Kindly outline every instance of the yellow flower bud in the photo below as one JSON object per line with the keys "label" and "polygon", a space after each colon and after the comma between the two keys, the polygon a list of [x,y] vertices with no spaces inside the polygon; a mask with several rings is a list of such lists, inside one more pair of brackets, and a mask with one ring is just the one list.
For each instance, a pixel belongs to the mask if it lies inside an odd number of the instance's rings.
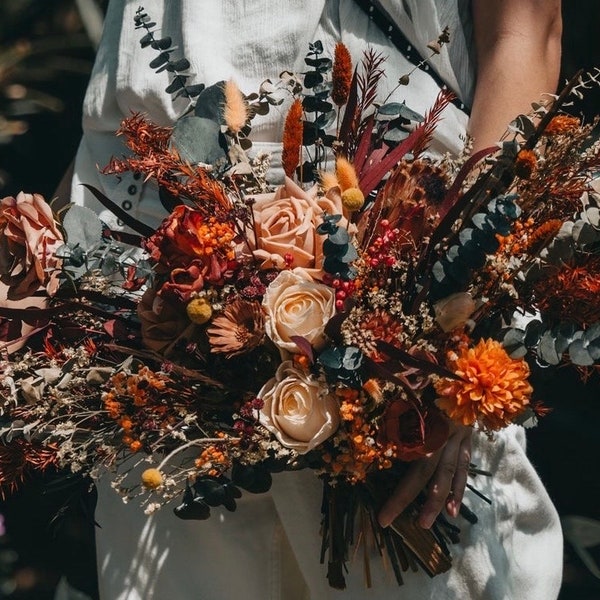
{"label": "yellow flower bud", "polygon": [[163,477],[161,473],[158,469],[154,468],[149,468],[144,471],[141,476],[142,484],[147,488],[151,489],[155,489],[159,487],[163,482]]}
{"label": "yellow flower bud", "polygon": [[364,196],[361,190],[355,187],[353,187],[345,190],[342,194],[342,203],[345,208],[350,211],[354,211],[358,210],[363,207],[364,201]]}
{"label": "yellow flower bud", "polygon": [[189,302],[186,308],[187,314],[190,320],[194,323],[200,325],[207,323],[211,319],[212,313],[212,305],[204,298],[195,298]]}

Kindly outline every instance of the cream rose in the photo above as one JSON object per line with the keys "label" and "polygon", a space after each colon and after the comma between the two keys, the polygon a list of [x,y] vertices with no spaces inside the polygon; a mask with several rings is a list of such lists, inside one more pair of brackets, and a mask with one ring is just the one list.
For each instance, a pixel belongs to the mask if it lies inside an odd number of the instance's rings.
{"label": "cream rose", "polygon": [[326,386],[299,368],[295,367],[293,361],[284,361],[279,367],[274,377],[265,384],[257,396],[265,402],[259,416],[260,423],[276,436],[283,446],[296,450],[300,454],[304,454],[322,443],[336,431],[340,421],[338,401]]}
{"label": "cream rose", "polygon": [[268,287],[263,299],[263,309],[265,313],[265,329],[268,336],[281,350],[286,350],[293,353],[298,351],[298,347],[292,339],[293,336],[299,336],[304,338],[317,349],[323,347],[325,340],[324,328],[329,319],[335,315],[335,293],[333,289],[323,284],[314,282],[306,271],[298,268],[291,271],[282,271]]}
{"label": "cream rose", "polygon": [[[344,214],[340,195],[319,196],[315,185],[310,191],[304,191],[290,179],[286,178],[285,184],[274,193],[257,195],[253,207],[255,230],[258,238],[252,251],[253,255],[260,261],[263,268],[284,268],[286,254],[294,258],[290,266],[314,270],[311,274],[318,278],[322,266],[323,258],[322,246],[325,237],[316,233],[316,228],[322,221],[322,213],[335,214]],[[344,219],[339,223],[347,228],[348,222]]]}

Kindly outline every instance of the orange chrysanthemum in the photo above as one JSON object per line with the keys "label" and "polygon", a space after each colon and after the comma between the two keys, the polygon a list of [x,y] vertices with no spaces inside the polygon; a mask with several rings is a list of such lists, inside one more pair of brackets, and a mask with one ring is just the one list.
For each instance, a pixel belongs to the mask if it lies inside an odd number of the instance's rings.
{"label": "orange chrysanthemum", "polygon": [[339,42],[335,46],[332,74],[332,85],[331,100],[338,106],[343,106],[347,102],[349,95],[352,79],[352,62],[349,50],[343,43]]}
{"label": "orange chrysanthemum", "polygon": [[303,110],[301,101],[296,99],[292,104],[285,120],[283,135],[282,156],[282,165],[285,173],[288,177],[292,177],[296,168],[300,161],[300,152],[302,143],[303,131],[303,124],[302,120]]}
{"label": "orange chrysanthemum", "polygon": [[490,339],[480,341],[474,348],[466,348],[458,354],[452,352],[449,367],[460,379],[441,378],[434,386],[439,396],[437,404],[453,421],[468,426],[478,424],[485,430],[499,430],[514,421],[524,410],[529,403],[533,389],[528,380],[529,368],[524,359],[512,359],[499,342]]}
{"label": "orange chrysanthemum", "polygon": [[553,136],[568,133],[577,129],[580,125],[580,119],[570,115],[557,115],[551,119],[544,131],[544,134],[548,136]]}

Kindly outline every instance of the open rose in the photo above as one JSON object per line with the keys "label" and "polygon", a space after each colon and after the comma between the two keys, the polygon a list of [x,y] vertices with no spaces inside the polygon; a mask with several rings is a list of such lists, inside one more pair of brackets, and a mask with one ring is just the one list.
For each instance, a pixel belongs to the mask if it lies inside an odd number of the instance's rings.
{"label": "open rose", "polygon": [[172,304],[168,301],[158,296],[154,289],[148,289],[142,297],[137,307],[137,312],[141,322],[141,334],[144,345],[154,351],[163,354],[168,354],[169,351],[178,341],[191,338],[197,327],[190,321],[185,310],[178,304]]}
{"label": "open rose", "polygon": [[[163,221],[154,234],[144,241],[144,248],[158,265],[158,272],[169,273],[176,269],[175,281],[171,281],[171,287],[167,286],[170,292],[179,291],[184,295],[188,292],[191,286],[196,290],[202,288],[205,282],[222,285],[227,278],[231,277],[235,256],[233,240],[235,235],[230,223],[219,223],[216,219],[207,219],[200,211],[184,205],[178,205],[168,217]],[[196,283],[191,282],[192,272],[197,274]],[[184,282],[179,282],[178,277]]]}
{"label": "open rose", "polygon": [[324,328],[329,319],[335,315],[335,293],[333,289],[325,285],[313,281],[309,275],[301,269],[291,271],[282,271],[269,285],[263,299],[263,308],[265,312],[265,327],[267,335],[280,349],[298,353],[298,347],[292,339],[296,335],[304,338],[317,349],[323,347],[325,340]]}
{"label": "open rose", "polygon": [[[286,264],[285,255],[293,258],[292,266],[311,270],[311,275],[320,278],[318,274],[321,269],[323,258],[322,246],[325,237],[316,233],[316,228],[322,221],[322,213],[335,214],[344,214],[340,195],[319,196],[315,187],[308,191],[304,191],[290,179],[286,177],[285,184],[274,193],[257,195],[253,207],[255,228],[258,240],[252,254],[262,262],[262,268],[284,268]],[[347,220],[341,220],[340,225],[347,227]]]}
{"label": "open rose", "polygon": [[403,461],[417,460],[434,452],[443,446],[448,438],[449,432],[448,421],[436,407],[423,408],[419,412],[410,402],[400,399],[391,402],[386,409],[380,424],[378,440],[383,445],[392,444],[396,447],[397,457]]}
{"label": "open rose", "polygon": [[339,405],[335,396],[320,382],[294,365],[293,361],[284,361],[279,367],[274,377],[263,386],[258,395],[264,403],[259,416],[260,423],[276,436],[283,446],[294,449],[300,454],[306,453],[323,442],[333,434],[339,426]]}
{"label": "open rose", "polygon": [[40,194],[26,194],[22,192],[15,197],[5,197],[0,204],[0,280],[9,287],[8,299],[17,300],[30,296],[41,286],[45,286],[48,293],[52,295],[57,291],[59,283],[58,277],[61,261],[55,254],[58,248],[63,245],[63,237],[57,226],[49,206]]}

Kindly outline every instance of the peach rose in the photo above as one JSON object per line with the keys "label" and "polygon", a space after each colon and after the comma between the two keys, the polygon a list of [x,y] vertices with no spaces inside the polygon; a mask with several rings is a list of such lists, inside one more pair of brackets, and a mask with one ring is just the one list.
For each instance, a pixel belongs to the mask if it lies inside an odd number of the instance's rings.
{"label": "peach rose", "polygon": [[[316,233],[316,228],[322,221],[322,214],[344,214],[340,195],[318,196],[316,185],[310,191],[304,191],[290,179],[286,177],[285,184],[272,193],[254,196],[253,210],[256,234],[259,236],[252,254],[261,262],[262,268],[274,268],[283,269],[286,265],[286,254],[294,259],[290,266],[314,270],[311,274],[318,278],[322,266],[323,256],[322,247],[325,237]],[[346,227],[348,223],[344,218],[339,224]]]}
{"label": "peach rose", "polygon": [[260,423],[276,436],[283,446],[296,450],[300,454],[305,454],[326,440],[337,430],[340,421],[339,412],[339,405],[334,395],[329,393],[328,388],[309,374],[294,365],[293,361],[284,361],[279,367],[274,377],[267,382],[257,395],[264,403],[259,415]]}
{"label": "peach rose", "polygon": [[268,336],[281,350],[286,350],[293,353],[298,351],[297,344],[292,340],[292,336],[299,336],[304,338],[317,349],[322,348],[325,342],[324,328],[329,319],[335,315],[335,290],[325,285],[313,281],[308,273],[302,269],[295,269],[291,271],[283,271],[269,284],[263,299],[263,309],[265,313],[265,329]]}
{"label": "peach rose", "polygon": [[53,295],[57,291],[59,283],[58,276],[62,261],[54,255],[64,242],[50,208],[42,196],[38,194],[26,194],[21,192],[15,197],[6,197],[0,201],[0,280],[9,287],[8,299],[17,300],[30,296],[41,286],[45,286],[48,294]]}

